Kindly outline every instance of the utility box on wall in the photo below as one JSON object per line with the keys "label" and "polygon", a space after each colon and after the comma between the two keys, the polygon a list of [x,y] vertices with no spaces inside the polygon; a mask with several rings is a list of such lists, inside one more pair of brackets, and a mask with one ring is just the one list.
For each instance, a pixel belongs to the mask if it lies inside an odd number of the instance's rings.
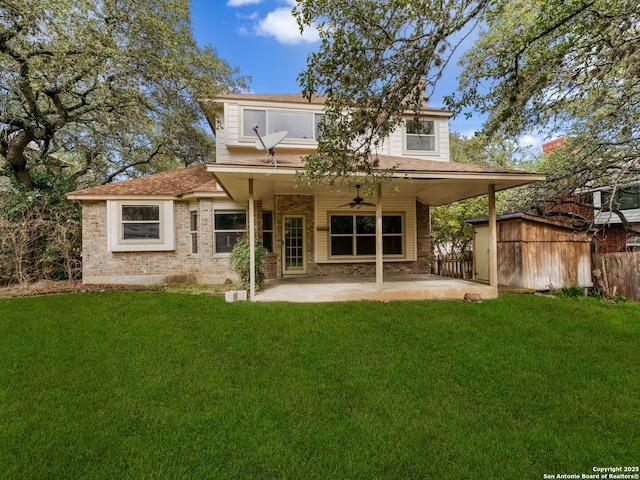
{"label": "utility box on wall", "polygon": [[[497,238],[498,284],[505,286],[543,290],[574,285],[588,287],[592,285],[591,272],[590,234],[578,230],[566,223],[521,213],[497,216]],[[489,230],[487,217],[465,220],[474,227],[474,277],[478,280],[488,280],[488,262]]]}

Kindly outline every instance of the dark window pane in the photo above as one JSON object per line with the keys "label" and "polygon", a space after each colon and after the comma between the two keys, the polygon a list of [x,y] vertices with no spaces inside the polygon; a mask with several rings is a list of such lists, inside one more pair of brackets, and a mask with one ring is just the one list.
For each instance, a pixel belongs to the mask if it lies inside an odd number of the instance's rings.
{"label": "dark window pane", "polygon": [[122,221],[159,221],[159,205],[122,205]]}
{"label": "dark window pane", "polygon": [[191,236],[191,253],[195,254],[198,253],[197,237],[197,233],[192,233]]}
{"label": "dark window pane", "polygon": [[231,252],[233,248],[239,239],[243,236],[244,232],[216,232],[215,236],[216,244],[216,253],[227,253]]}
{"label": "dark window pane", "polygon": [[402,236],[384,236],[383,239],[383,254],[388,255],[402,255]]}
{"label": "dark window pane", "polygon": [[244,230],[246,226],[246,212],[242,211],[231,211],[227,212],[215,212],[215,230]]}
{"label": "dark window pane", "polygon": [[406,129],[408,134],[423,135],[434,135],[434,121],[426,120],[410,120],[406,122]]}
{"label": "dark window pane", "polygon": [[372,215],[358,215],[356,218],[356,234],[375,234],[376,228],[376,217]]}
{"label": "dark window pane", "polygon": [[265,248],[270,252],[273,252],[273,233],[271,232],[263,232],[263,238],[262,243]]}
{"label": "dark window pane", "polygon": [[123,223],[123,240],[148,239],[160,239],[160,227],[159,223]]}
{"label": "dark window pane", "polygon": [[402,216],[398,215],[391,215],[389,216],[383,216],[382,222],[383,230],[383,234],[389,234],[393,233],[400,234],[402,233]]}
{"label": "dark window pane", "polygon": [[190,230],[192,231],[196,231],[198,230],[197,223],[197,213],[196,211],[192,211],[191,213],[190,211]]}
{"label": "dark window pane", "polygon": [[375,236],[359,236],[356,241],[357,245],[357,255],[375,255],[376,251],[375,246],[376,248],[376,240]]}
{"label": "dark window pane", "polygon": [[331,237],[331,256],[346,255],[353,255],[353,244],[352,237]]}
{"label": "dark window pane", "polygon": [[340,234],[353,234],[353,215],[331,215],[331,235]]}
{"label": "dark window pane", "polygon": [[263,219],[263,230],[272,231],[273,229],[273,213],[270,211],[263,211],[262,217]]}

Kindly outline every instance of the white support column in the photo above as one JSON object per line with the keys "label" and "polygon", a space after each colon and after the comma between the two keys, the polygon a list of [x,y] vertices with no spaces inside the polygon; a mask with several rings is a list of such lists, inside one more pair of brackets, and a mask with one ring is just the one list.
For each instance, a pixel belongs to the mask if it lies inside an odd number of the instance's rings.
{"label": "white support column", "polygon": [[497,239],[497,226],[496,217],[495,194],[495,185],[491,184],[489,187],[488,195],[489,199],[489,273],[489,282],[491,287],[498,288]]}
{"label": "white support column", "polygon": [[376,218],[376,283],[378,295],[381,296],[383,292],[383,250],[382,217],[382,187],[379,183],[377,187]]}
{"label": "white support column", "polygon": [[250,263],[250,298],[252,302],[255,298],[256,289],[255,266],[255,204],[253,179],[249,179],[249,222],[249,241]]}

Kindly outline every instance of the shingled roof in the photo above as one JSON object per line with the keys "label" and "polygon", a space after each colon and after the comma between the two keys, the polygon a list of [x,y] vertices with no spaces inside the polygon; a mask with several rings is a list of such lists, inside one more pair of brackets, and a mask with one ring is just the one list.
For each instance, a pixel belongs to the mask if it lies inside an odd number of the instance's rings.
{"label": "shingled roof", "polygon": [[[397,172],[428,173],[455,173],[466,174],[470,173],[485,174],[524,174],[529,175],[533,172],[498,167],[451,162],[436,161],[416,158],[382,155],[377,155],[373,160],[377,170],[388,170],[393,169]],[[284,168],[303,169],[305,165],[303,155],[277,155],[277,167]],[[273,169],[273,165],[264,162],[264,157],[247,159],[214,164],[223,166],[230,165],[241,167],[262,167],[266,169]]]}
{"label": "shingled roof", "polygon": [[129,196],[172,196],[179,197],[188,194],[220,192],[211,174],[207,172],[206,163],[193,166],[159,173],[146,176],[72,192],[68,194],[68,198],[81,200],[87,197],[102,196],[106,197]]}

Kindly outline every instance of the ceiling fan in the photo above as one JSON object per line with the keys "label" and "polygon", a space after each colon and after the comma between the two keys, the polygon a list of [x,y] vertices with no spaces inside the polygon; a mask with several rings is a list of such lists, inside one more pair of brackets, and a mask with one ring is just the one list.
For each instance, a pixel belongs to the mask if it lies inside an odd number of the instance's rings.
{"label": "ceiling fan", "polygon": [[374,203],[366,202],[365,203],[364,198],[360,197],[360,190],[361,186],[360,184],[356,184],[357,194],[355,198],[350,202],[340,206],[339,208],[347,206],[350,206],[351,208],[355,207],[359,208],[364,205],[365,206],[375,207],[376,205]]}

